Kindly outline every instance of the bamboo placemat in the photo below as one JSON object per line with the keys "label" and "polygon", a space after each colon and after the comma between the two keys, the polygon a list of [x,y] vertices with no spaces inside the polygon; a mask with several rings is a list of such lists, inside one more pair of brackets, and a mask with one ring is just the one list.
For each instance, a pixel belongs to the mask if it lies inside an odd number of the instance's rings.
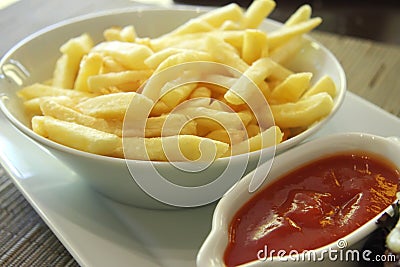
{"label": "bamboo placemat", "polygon": [[0,169],[0,262],[0,266],[79,266],[60,242],[29,204],[14,185],[2,167]]}
{"label": "bamboo placemat", "polygon": [[324,32],[314,31],[311,35],[334,53],[342,65],[346,73],[348,90],[366,99],[400,118],[400,79],[399,75],[400,65],[400,46],[396,45],[389,45],[368,40],[333,34],[329,34]]}
{"label": "bamboo placemat", "polygon": [[[4,170],[0,167],[0,266],[79,266],[64,247],[13,184]],[[376,104],[386,110],[400,117],[400,82],[397,76],[400,68],[400,46],[388,45],[370,41],[336,35],[322,32],[315,32],[311,34],[334,53],[344,67],[348,82],[348,90],[357,94]]]}

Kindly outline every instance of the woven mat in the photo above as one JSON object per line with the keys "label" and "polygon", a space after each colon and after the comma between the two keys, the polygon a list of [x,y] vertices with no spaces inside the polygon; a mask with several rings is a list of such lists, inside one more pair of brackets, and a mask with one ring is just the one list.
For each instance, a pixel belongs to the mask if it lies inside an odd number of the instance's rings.
{"label": "woven mat", "polygon": [[347,80],[347,89],[352,92],[379,106],[389,112],[400,117],[400,79],[398,78],[400,66],[400,46],[381,43],[364,39],[350,37],[318,31],[313,31],[310,35],[319,41],[334,54],[341,64],[345,72]]}
{"label": "woven mat", "polygon": [[0,167],[0,260],[0,266],[79,266],[77,262],[72,258],[70,254],[33,209],[14,185],[2,167]]}

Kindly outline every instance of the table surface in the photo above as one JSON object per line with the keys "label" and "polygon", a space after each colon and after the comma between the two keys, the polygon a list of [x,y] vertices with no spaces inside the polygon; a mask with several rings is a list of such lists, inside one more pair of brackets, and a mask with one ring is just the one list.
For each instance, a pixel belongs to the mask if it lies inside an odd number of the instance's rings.
{"label": "table surface", "polygon": [[[72,257],[13,184],[5,171],[0,167],[0,266],[32,266],[79,266]],[[348,90],[364,98],[400,118],[400,82],[398,78],[400,66],[400,46],[382,43],[319,31],[314,31],[311,35],[332,51],[341,63],[346,73],[348,85]],[[2,36],[0,44],[0,57],[17,42],[26,36],[46,26],[70,17],[106,9],[126,7],[139,4],[128,0],[91,0],[87,1],[69,0],[54,0],[50,1],[38,0],[22,0],[0,11],[0,36]],[[166,4],[170,1],[160,1]]]}

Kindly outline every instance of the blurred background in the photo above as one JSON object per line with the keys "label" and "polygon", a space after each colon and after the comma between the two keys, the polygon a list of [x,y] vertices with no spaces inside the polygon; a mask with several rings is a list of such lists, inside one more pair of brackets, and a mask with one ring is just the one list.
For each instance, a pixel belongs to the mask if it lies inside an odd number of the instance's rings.
{"label": "blurred background", "polygon": [[[313,16],[319,16],[323,18],[323,23],[316,29],[324,31],[356,37],[363,38],[395,45],[400,45],[400,0],[282,0],[275,0],[277,4],[275,9],[269,17],[282,22],[286,20],[297,8],[303,4],[309,4],[313,9]],[[59,21],[69,17],[73,14],[93,12],[97,11],[100,7],[105,8],[114,8],[126,6],[130,3],[150,4],[154,4],[167,6],[173,3],[180,4],[205,5],[210,6],[219,6],[235,2],[246,8],[253,0],[140,0],[98,0],[99,4],[95,5],[89,1],[80,1],[81,10],[74,10],[73,5],[80,0],[0,0],[0,24],[7,29],[11,29],[18,22],[24,23],[26,19],[32,18],[31,22],[34,29],[38,30],[43,27],[54,21],[46,21],[47,16],[42,16],[48,12],[53,12],[54,8],[66,7],[66,9],[57,13],[59,16]],[[17,34],[13,33],[14,39],[8,44],[0,43],[0,48],[9,46],[30,32],[24,33],[20,27]],[[20,16],[14,16],[15,10],[31,10],[30,14],[20,14]],[[36,7],[41,5],[41,9]]]}
{"label": "blurred background", "polygon": [[[323,23],[317,28],[320,30],[374,40],[394,44],[400,45],[400,0],[334,0],[311,0],[307,1],[293,0],[275,0],[277,4],[275,9],[269,17],[279,21],[285,21],[301,4],[310,4],[313,9],[313,16],[318,16],[323,17]],[[184,4],[209,5],[218,6],[233,2],[237,3],[244,7],[248,6],[252,0],[233,1],[225,0],[204,1],[194,0],[174,0],[174,2]]]}

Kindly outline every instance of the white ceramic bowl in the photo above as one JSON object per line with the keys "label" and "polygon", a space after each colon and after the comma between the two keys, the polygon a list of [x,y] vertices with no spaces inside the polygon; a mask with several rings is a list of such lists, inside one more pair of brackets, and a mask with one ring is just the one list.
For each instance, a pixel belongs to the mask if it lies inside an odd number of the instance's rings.
{"label": "white ceramic bowl", "polygon": [[[340,152],[351,151],[363,151],[381,156],[391,162],[400,170],[400,142],[394,138],[385,138],[368,134],[356,133],[343,133],[323,137],[307,142],[296,147],[275,157],[271,168],[267,178],[259,189],[261,190],[287,173],[305,164],[326,156]],[[251,173],[242,179],[225,194],[218,203],[213,215],[212,228],[210,233],[203,244],[197,256],[197,263],[198,267],[224,266],[223,255],[228,243],[228,239],[229,225],[233,217],[238,210],[254,196],[248,189],[251,178]],[[317,259],[321,259],[321,254],[324,261],[292,261],[288,258],[263,261],[254,261],[240,266],[244,267],[267,266],[323,266],[354,266],[355,261],[336,261],[330,260],[328,254],[323,254],[322,251],[335,250],[339,250],[338,242],[336,241],[316,250]],[[353,232],[340,239],[345,241],[347,245],[344,251],[352,249],[360,249],[367,236],[373,232],[378,226],[376,223],[377,219],[385,212],[392,214],[393,209],[390,205],[389,207]],[[340,254],[332,254],[337,257]]]}
{"label": "white ceramic bowl", "polygon": [[[16,95],[16,91],[22,87],[37,82],[41,82],[50,78],[56,61],[59,56],[59,47],[70,38],[75,37],[85,32],[89,33],[97,43],[103,40],[103,31],[111,26],[118,25],[122,26],[133,24],[139,36],[156,37],[173,29],[204,11],[197,9],[175,8],[167,9],[126,8],[122,10],[113,10],[72,19],[48,27],[26,38],[9,51],[0,61],[0,78],[1,110],[17,129],[43,146],[73,169],[96,190],[113,199],[124,203],[147,208],[166,208],[170,207],[147,195],[133,179],[124,159],[113,158],[91,154],[69,148],[43,138],[32,131],[24,114],[20,99]],[[299,71],[312,71],[316,80],[326,74],[332,77],[337,86],[337,94],[331,114],[302,133],[277,146],[277,152],[285,150],[297,144],[316,132],[321,127],[336,113],[344,99],[346,87],[346,82],[344,72],[338,61],[328,50],[318,43],[309,38],[309,43],[302,52],[292,60],[292,65]],[[176,170],[170,163],[130,161],[138,171],[145,174],[155,166],[160,172],[169,174],[176,183],[186,186],[197,186],[205,183],[226,167],[229,161],[239,166],[248,156],[239,155],[233,158],[219,159],[203,172],[197,173],[190,173]],[[257,166],[257,158],[260,152],[251,153],[249,164],[244,168],[236,170],[236,174],[242,172],[247,173]],[[278,28],[281,24],[267,19],[262,25],[262,29],[269,31]],[[195,206],[199,201],[189,192],[183,192],[180,197],[194,200],[186,206]],[[211,201],[219,198],[206,190],[205,195]],[[222,185],[220,190],[226,190],[232,186],[235,181]]]}

